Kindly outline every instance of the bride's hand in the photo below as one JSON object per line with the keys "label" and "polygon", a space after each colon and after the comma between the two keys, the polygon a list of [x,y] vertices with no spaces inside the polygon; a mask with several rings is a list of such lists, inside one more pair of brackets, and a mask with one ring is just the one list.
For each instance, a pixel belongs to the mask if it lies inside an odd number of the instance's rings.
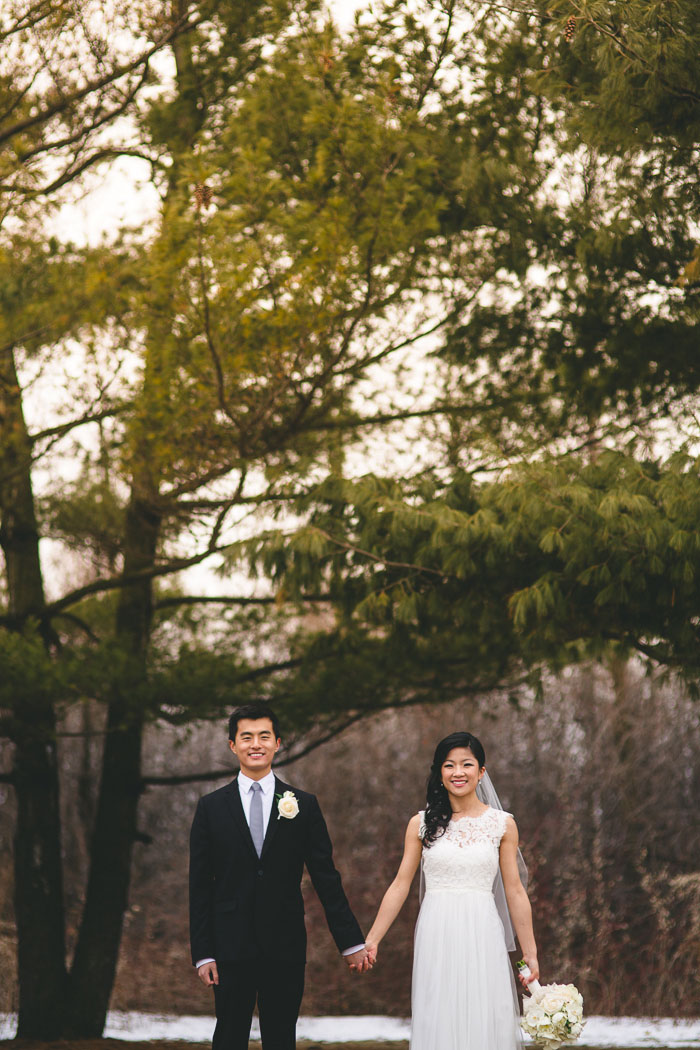
{"label": "bride's hand", "polygon": [[539,963],[535,954],[524,953],[523,957],[531,972],[527,977],[520,975],[520,979],[524,987],[527,988],[532,981],[539,980],[540,971],[539,970]]}
{"label": "bride's hand", "polygon": [[367,941],[365,947],[369,957],[370,965],[373,966],[376,961],[378,950],[378,946],[376,943]]}

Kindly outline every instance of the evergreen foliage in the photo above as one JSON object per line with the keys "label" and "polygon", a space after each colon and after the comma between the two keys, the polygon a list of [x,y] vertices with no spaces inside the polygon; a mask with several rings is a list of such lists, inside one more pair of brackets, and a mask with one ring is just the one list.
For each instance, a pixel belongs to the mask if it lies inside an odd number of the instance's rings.
{"label": "evergreen foliage", "polygon": [[528,668],[555,667],[611,652],[637,651],[697,683],[698,597],[696,584],[700,546],[694,524],[698,511],[697,460],[681,452],[664,463],[641,461],[623,452],[604,451],[591,463],[570,455],[513,468],[506,479],[479,484],[464,476],[430,487],[425,480],[411,493],[404,484],[367,477],[358,482],[330,481],[317,490],[318,505],[308,525],[291,537],[273,536],[246,544],[252,563],[294,594],[327,581],[350,632],[363,626],[401,649],[407,684],[411,683],[410,659],[422,646],[437,675],[444,659],[464,688],[482,681],[487,670],[502,684]]}

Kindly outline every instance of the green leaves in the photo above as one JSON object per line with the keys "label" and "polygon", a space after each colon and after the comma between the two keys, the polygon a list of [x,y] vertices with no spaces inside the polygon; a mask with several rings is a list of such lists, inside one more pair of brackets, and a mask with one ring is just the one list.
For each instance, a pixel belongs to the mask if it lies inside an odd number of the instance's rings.
{"label": "green leaves", "polygon": [[[561,3],[525,11],[392,2],[360,14],[354,27],[342,34],[312,5],[222,2],[196,4],[197,25],[172,39],[173,79],[153,77],[132,128],[164,199],[156,229],[86,253],[28,237],[6,239],[0,270],[4,333],[28,354],[63,353],[64,339],[74,339],[85,354],[131,354],[121,416],[85,460],[82,482],[44,500],[44,528],[92,559],[93,570],[117,576],[127,541],[124,506],[138,506],[157,525],[152,555],[161,565],[207,536],[229,577],[245,563],[289,625],[320,595],[329,639],[348,631],[361,646],[397,646],[412,667],[432,648],[442,668],[471,666],[484,682],[614,637],[634,645],[664,636],[681,649],[692,618],[697,561],[694,521],[698,500],[690,461],[651,459],[655,421],[669,413],[693,435],[691,407],[700,381],[696,355],[698,299],[690,276],[682,289],[674,282],[696,249],[697,207],[691,165],[662,126],[664,104],[675,122],[691,113],[693,24],[683,3],[669,22],[660,4],[583,4],[569,42],[561,36],[571,10]],[[401,346],[408,372],[422,327],[432,328],[437,364],[420,392],[420,411],[438,422],[419,433],[425,459],[440,466],[414,479],[342,478],[356,468],[362,422],[413,409],[382,368]],[[226,627],[237,637],[262,626],[229,616]],[[155,38],[160,28],[138,4],[143,31]],[[622,433],[635,443],[615,455]]]}
{"label": "green leaves", "polygon": [[[474,668],[513,676],[544,661],[556,664],[595,653],[614,641],[645,653],[662,637],[666,643],[663,660],[691,678],[700,672],[697,654],[697,624],[700,608],[695,582],[700,566],[700,549],[694,524],[700,492],[697,461],[680,455],[665,463],[642,465],[624,454],[604,453],[593,464],[571,459],[543,462],[516,470],[504,481],[470,487],[468,508],[463,509],[449,484],[427,501],[404,490],[402,499],[385,483],[367,476],[356,485],[328,483],[313,494],[317,506],[313,519],[324,542],[313,542],[314,530],[306,529],[287,544],[294,552],[285,563],[277,562],[277,578],[291,596],[312,584],[318,589],[334,580],[336,604],[353,623],[372,625],[383,640],[410,638],[412,647],[427,641],[444,652],[470,654]],[[296,549],[304,549],[303,572],[296,561]]]}

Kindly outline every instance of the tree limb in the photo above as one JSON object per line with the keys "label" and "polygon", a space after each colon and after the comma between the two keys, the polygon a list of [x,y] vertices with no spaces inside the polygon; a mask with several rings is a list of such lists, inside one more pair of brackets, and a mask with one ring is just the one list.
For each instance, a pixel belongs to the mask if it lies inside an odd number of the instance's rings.
{"label": "tree limb", "polygon": [[361,555],[371,561],[390,568],[397,568],[409,570],[416,573],[426,573],[446,580],[452,576],[449,572],[411,563],[399,562],[392,561],[348,542],[338,539],[325,530],[317,526],[312,526],[313,530],[325,538],[334,545],[343,550]]}
{"label": "tree limb", "polygon": [[[174,596],[172,597],[164,598],[154,603],[154,609],[202,604],[216,604],[240,606],[271,605],[279,604],[278,598],[274,596],[256,597],[228,596]],[[332,600],[331,596],[327,594],[304,595],[294,599],[311,603],[318,602],[328,602]]]}
{"label": "tree limb", "polygon": [[103,113],[98,117],[96,108],[92,115],[92,119],[87,128],[83,127],[69,136],[53,141],[43,141],[33,149],[19,155],[18,160],[20,164],[24,164],[39,154],[49,152],[56,152],[67,147],[81,142],[85,145],[86,138],[98,129],[124,113],[146,81],[148,74],[148,64],[146,63],[140,77],[122,100],[111,109]]}
{"label": "tree limb", "polygon": [[192,31],[204,18],[188,21],[187,14],[173,23],[171,27],[152,47],[132,61],[116,67],[103,76],[88,82],[83,87],[47,106],[43,109],[4,130],[0,130],[0,145],[46,122],[96,91],[100,90],[143,65],[147,65],[152,57],[181,33]]}
{"label": "tree limb", "polygon": [[219,779],[231,778],[236,774],[236,769],[222,769],[199,773],[185,774],[166,776],[146,776],[142,777],[140,782],[143,788],[151,786],[174,786],[192,783],[211,781]]}
{"label": "tree limb", "polygon": [[404,411],[388,412],[366,417],[361,416],[330,419],[305,428],[305,432],[310,433],[336,430],[357,429],[367,426],[383,425],[389,423],[413,419],[434,417],[448,413],[455,415],[474,415],[474,406],[469,404],[454,405],[450,404],[440,404],[430,408],[422,409],[408,409]]}
{"label": "tree limb", "polygon": [[[240,496],[236,501],[236,505],[253,505],[258,506],[266,503],[289,502],[294,502],[308,492],[296,492],[294,493],[264,493],[254,496]],[[183,508],[188,512],[194,510],[216,510],[230,499],[201,499],[193,500],[180,500],[177,507]]]}
{"label": "tree limb", "polygon": [[[425,701],[422,697],[404,698],[377,707],[361,708],[325,730],[319,737],[301,744],[298,750],[294,750],[294,743],[290,748],[290,753],[276,760],[274,768],[284,767],[306,757],[318,748],[340,735],[353,725],[367,717],[400,707],[410,707],[419,705]],[[232,778],[236,773],[237,769],[222,769],[195,773],[164,776],[144,776],[141,781],[142,786],[170,786]],[[459,688],[460,696],[472,692],[481,692],[482,688]],[[489,688],[496,688],[495,684]]]}
{"label": "tree limb", "polygon": [[106,419],[119,414],[127,408],[127,403],[119,403],[109,408],[94,412],[87,413],[83,416],[29,435],[29,442],[33,445],[43,440],[63,437],[77,427]]}
{"label": "tree limb", "polygon": [[420,111],[428,93],[433,84],[446,55],[453,22],[455,5],[454,0],[447,5],[447,26],[443,34],[437,54],[436,60],[424,85],[420,92],[416,107],[416,111]]}
{"label": "tree limb", "polygon": [[[320,737],[308,743],[298,751],[277,759],[275,763],[275,768],[284,767],[306,756],[341,733],[371,712],[363,710],[353,714],[327,731]],[[152,786],[169,786],[197,782],[201,782],[233,777],[236,773],[237,769],[228,769],[199,773],[168,776],[144,776],[141,782],[145,787]]]}
{"label": "tree limb", "polygon": [[[124,588],[145,580],[157,578],[175,573],[199,564],[214,554],[225,551],[229,544],[211,546],[197,555],[173,560],[167,563],[153,566],[147,569],[124,576],[109,578],[100,578],[71,592],[59,599],[46,605],[42,613],[42,620],[49,620],[68,607],[77,603],[90,596]],[[8,617],[1,617],[0,623],[4,623]]]}
{"label": "tree limb", "polygon": [[91,641],[98,643],[99,639],[92,629],[83,619],[72,613],[65,611],[57,614],[57,617],[64,619],[80,628]]}
{"label": "tree limb", "polygon": [[0,34],[0,43],[8,40],[16,34],[25,32],[29,29],[34,29],[51,16],[52,10],[51,3],[47,3],[46,0],[37,0],[37,2],[21,15],[15,23],[5,31]]}
{"label": "tree limb", "polygon": [[130,156],[145,160],[154,165],[154,160],[140,150],[123,148],[104,148],[94,152],[76,167],[70,165],[63,174],[49,184],[31,192],[36,196],[49,194],[76,179],[87,170],[104,160],[124,156]]}

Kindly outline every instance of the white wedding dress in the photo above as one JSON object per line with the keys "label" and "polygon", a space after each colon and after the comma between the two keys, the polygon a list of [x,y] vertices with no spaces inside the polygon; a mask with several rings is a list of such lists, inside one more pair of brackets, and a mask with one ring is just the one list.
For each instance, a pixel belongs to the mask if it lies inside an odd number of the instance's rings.
{"label": "white wedding dress", "polygon": [[[514,1050],[522,1046],[515,982],[506,948],[503,925],[497,910],[492,888],[499,867],[499,848],[509,814],[490,807],[479,816],[452,820],[445,831],[429,848],[423,848],[422,863],[425,891],[416,927],[412,987],[411,1050]],[[425,828],[421,812],[421,835]]]}

